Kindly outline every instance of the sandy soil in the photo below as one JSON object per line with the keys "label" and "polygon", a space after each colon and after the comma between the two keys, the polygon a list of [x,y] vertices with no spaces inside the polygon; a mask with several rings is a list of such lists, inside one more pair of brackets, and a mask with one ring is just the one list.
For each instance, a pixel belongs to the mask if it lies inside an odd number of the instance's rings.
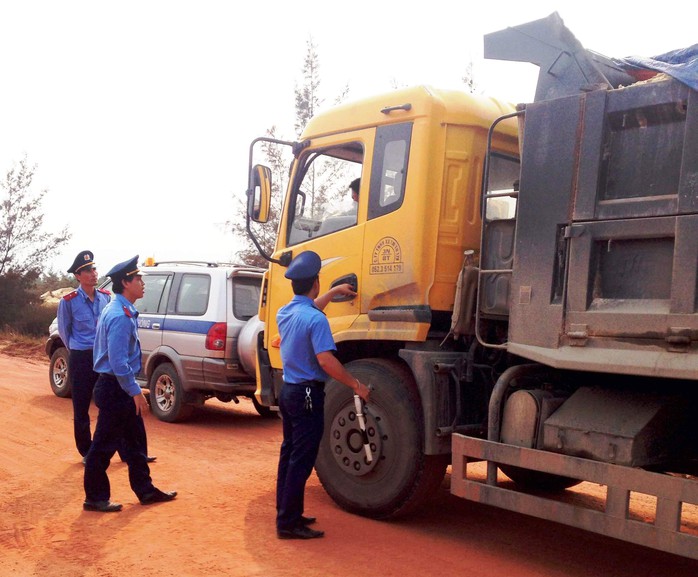
{"label": "sandy soil", "polygon": [[151,469],[155,484],[165,490],[176,489],[180,494],[174,502],[146,507],[140,505],[128,486],[126,466],[117,460],[111,465],[112,498],[125,504],[121,513],[105,514],[83,512],[82,466],[72,441],[71,402],[52,395],[48,382],[48,361],[12,357],[0,352],[0,391],[4,406],[0,437],[0,576],[39,576],[43,577],[190,576],[338,577],[360,575],[387,576],[619,576],[698,576],[696,562],[554,524],[461,500],[448,494],[448,478],[428,510],[398,522],[378,522],[348,514],[334,505],[313,474],[307,488],[306,513],[320,518],[317,527],[326,531],[326,538],[312,541],[278,541],[274,529],[274,499],[275,471],[281,432],[280,421],[261,419],[246,399],[238,405],[208,402],[189,422],[172,426],[146,416],[151,452],[159,457]]}

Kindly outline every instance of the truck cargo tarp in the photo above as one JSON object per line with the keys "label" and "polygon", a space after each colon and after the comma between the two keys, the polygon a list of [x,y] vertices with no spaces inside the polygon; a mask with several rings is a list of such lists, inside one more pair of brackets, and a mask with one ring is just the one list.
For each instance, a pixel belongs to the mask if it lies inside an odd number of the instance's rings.
{"label": "truck cargo tarp", "polygon": [[690,47],[671,51],[654,57],[643,57],[633,56],[622,58],[613,58],[614,63],[623,68],[630,74],[641,80],[650,77],[642,72],[648,70],[666,73],[692,88],[694,90],[698,90],[698,43]]}

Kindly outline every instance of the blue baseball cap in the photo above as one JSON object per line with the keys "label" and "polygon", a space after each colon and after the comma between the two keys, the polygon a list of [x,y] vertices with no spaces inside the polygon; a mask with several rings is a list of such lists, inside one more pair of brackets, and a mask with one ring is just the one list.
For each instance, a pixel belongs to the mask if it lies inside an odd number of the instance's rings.
{"label": "blue baseball cap", "polygon": [[300,254],[292,260],[284,276],[288,279],[293,280],[309,279],[317,276],[322,266],[320,256],[316,253],[312,251],[307,251]]}

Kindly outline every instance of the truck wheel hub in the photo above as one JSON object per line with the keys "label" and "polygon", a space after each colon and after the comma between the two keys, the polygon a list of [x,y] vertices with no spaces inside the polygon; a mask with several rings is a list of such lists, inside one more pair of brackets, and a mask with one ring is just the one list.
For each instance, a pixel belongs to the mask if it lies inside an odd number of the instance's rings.
{"label": "truck wheel hub", "polygon": [[380,414],[373,414],[370,409],[366,411],[366,425],[368,438],[372,456],[372,461],[368,464],[358,419],[352,402],[348,402],[334,417],[330,429],[329,440],[333,456],[342,471],[355,476],[362,476],[373,470],[381,456],[383,447],[378,422],[380,418]]}

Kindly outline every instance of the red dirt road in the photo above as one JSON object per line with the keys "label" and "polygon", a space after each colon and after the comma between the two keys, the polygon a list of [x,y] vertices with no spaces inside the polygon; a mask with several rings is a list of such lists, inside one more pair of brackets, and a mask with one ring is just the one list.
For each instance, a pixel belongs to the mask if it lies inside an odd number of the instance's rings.
{"label": "red dirt road", "polygon": [[326,531],[326,538],[312,541],[277,541],[274,528],[275,471],[281,434],[280,421],[260,419],[247,399],[237,405],[208,402],[189,422],[176,425],[162,423],[149,414],[146,418],[150,449],[159,459],[150,467],[155,484],[165,490],[175,489],[180,493],[174,502],[143,508],[128,487],[126,466],[116,459],[109,469],[113,499],[125,504],[121,513],[104,514],[83,512],[82,466],[72,440],[71,400],[54,397],[47,382],[48,362],[19,359],[0,354],[0,391],[4,405],[0,437],[0,576],[83,577],[149,576],[206,577],[227,576],[262,577],[427,576],[509,577],[548,576],[679,577],[698,576],[698,563],[596,535],[458,499],[448,494],[448,477],[429,509],[408,519],[394,522],[378,522],[348,514],[336,506],[312,475],[306,493],[306,513],[320,518],[317,527]]}

